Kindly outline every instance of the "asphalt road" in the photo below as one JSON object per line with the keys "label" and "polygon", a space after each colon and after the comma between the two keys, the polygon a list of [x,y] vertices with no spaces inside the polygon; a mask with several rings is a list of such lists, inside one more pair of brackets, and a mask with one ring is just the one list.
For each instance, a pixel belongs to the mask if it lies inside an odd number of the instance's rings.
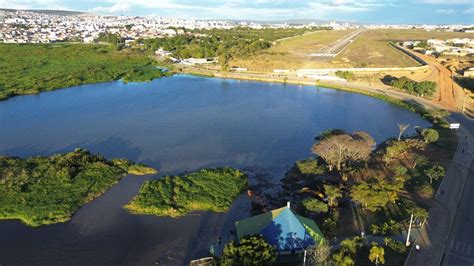
{"label": "asphalt road", "polygon": [[[474,183],[474,167],[472,166],[473,148],[469,151],[465,149],[466,157],[468,162],[466,167],[469,167],[469,172],[460,195],[459,194],[460,200],[456,210],[454,219],[448,235],[444,252],[441,263],[441,265],[470,265],[470,266],[474,265]],[[469,131],[472,137],[474,131],[474,121],[465,118],[458,115],[453,115],[457,121],[461,122],[464,127]]]}

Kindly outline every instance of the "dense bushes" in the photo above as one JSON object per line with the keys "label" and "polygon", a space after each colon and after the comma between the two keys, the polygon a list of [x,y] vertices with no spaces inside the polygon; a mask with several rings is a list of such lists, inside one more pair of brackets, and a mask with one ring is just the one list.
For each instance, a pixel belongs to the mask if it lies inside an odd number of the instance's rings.
{"label": "dense bushes", "polygon": [[244,27],[238,27],[231,29],[191,30],[184,34],[166,38],[142,39],[137,41],[146,49],[156,50],[161,47],[165,50],[172,52],[175,57],[184,58],[200,58],[219,57],[219,62],[225,67],[231,58],[243,58],[251,56],[262,50],[269,48],[275,40],[302,34],[309,31],[320,29],[316,27],[310,28],[301,28],[275,29],[271,28],[255,29]]}
{"label": "dense bushes", "polygon": [[353,72],[349,71],[336,71],[335,74],[337,77],[345,79],[348,81],[354,80],[355,76]]}
{"label": "dense bushes", "polygon": [[430,128],[426,128],[421,131],[421,134],[423,138],[426,143],[431,143],[436,142],[439,138],[439,134],[437,130]]}
{"label": "dense bushes", "polygon": [[327,171],[326,166],[318,163],[318,161],[312,158],[308,158],[310,159],[296,161],[296,166],[300,173],[305,174],[312,174],[319,175],[323,174]]}
{"label": "dense bushes", "polygon": [[245,265],[258,265],[256,266],[272,265],[276,261],[277,257],[277,252],[275,248],[266,242],[262,236],[256,235],[254,236],[248,236],[240,239],[239,243],[233,241],[229,243],[224,247],[222,255],[220,261],[220,265],[224,266]]}
{"label": "dense bushes", "polygon": [[77,44],[27,44],[23,45],[9,44],[0,44],[0,100],[17,95],[30,94],[84,84],[116,80],[122,78],[126,81],[147,81],[162,76],[162,72],[154,66],[154,60],[138,52],[129,50],[117,51],[113,46]]}
{"label": "dense bushes", "polygon": [[432,96],[437,88],[436,82],[428,81],[417,82],[406,77],[402,77],[398,78],[390,76],[385,76],[383,81],[394,87],[399,89],[409,91],[407,92],[413,93],[419,96]]}
{"label": "dense bushes", "polygon": [[137,214],[149,214],[175,217],[184,215],[192,211],[199,210],[220,212],[225,211],[230,207],[234,199],[240,194],[247,184],[247,176],[239,170],[227,168],[209,169],[204,169],[181,176],[165,176],[157,180],[152,180],[146,181],[140,189],[139,194],[132,199],[133,200],[124,207],[131,212]]}
{"label": "dense bushes", "polygon": [[102,156],[94,155],[85,150],[77,149],[74,152],[46,157],[34,157],[26,159],[4,157],[0,157],[0,219],[19,219],[31,226],[37,226],[67,221],[76,210],[86,203],[99,196],[116,183],[128,172],[139,173],[137,172],[155,173],[155,170],[141,165],[135,165],[126,159],[107,161]]}

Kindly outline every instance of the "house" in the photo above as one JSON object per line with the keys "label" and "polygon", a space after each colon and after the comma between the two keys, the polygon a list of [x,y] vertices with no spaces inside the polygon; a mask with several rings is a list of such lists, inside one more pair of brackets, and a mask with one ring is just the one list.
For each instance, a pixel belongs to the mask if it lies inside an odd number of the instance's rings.
{"label": "house", "polygon": [[289,201],[287,206],[239,221],[235,223],[237,236],[239,240],[248,235],[260,234],[271,245],[276,247],[280,255],[286,254],[299,253],[303,252],[308,247],[321,244],[324,240],[322,233],[316,224],[312,219],[306,218],[295,213],[290,207]]}

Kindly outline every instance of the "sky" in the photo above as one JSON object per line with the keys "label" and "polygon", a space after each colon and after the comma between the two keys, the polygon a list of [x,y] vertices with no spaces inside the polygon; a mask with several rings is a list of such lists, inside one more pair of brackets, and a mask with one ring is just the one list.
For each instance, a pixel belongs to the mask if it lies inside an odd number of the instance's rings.
{"label": "sky", "polygon": [[269,20],[312,19],[350,21],[364,23],[406,24],[474,24],[474,0],[414,0],[410,1],[378,0],[323,0],[319,1],[293,0],[161,0],[0,0],[0,8],[29,9],[50,9],[83,11],[106,15],[121,15],[144,16],[151,15],[167,17],[194,19],[227,19],[268,21]]}

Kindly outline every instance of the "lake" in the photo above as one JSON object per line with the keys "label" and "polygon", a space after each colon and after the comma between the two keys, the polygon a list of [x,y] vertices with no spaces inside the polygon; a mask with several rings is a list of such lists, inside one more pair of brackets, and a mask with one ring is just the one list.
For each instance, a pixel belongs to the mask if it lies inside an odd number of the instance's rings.
{"label": "lake", "polygon": [[69,152],[78,147],[113,158],[123,157],[155,167],[161,172],[158,176],[128,176],[102,196],[80,209],[69,223],[30,228],[17,221],[0,221],[0,265],[21,264],[48,265],[153,265],[157,262],[166,265],[182,265],[189,260],[205,254],[210,244],[215,242],[219,235],[226,236],[236,220],[249,216],[250,205],[245,196],[240,197],[229,212],[219,214],[201,212],[177,219],[162,217],[129,215],[122,208],[135,194],[146,179],[206,167],[231,166],[269,175],[277,181],[294,162],[310,155],[310,148],[319,133],[332,128],[340,128],[350,132],[363,130],[368,132],[378,142],[398,135],[397,123],[407,123],[412,126],[406,133],[414,133],[413,126],[430,126],[416,114],[402,108],[364,95],[317,87],[205,78],[185,75],[177,75],[144,83],[123,83],[119,81],[87,85],[27,96],[16,97],[0,102],[0,154],[18,156],[48,155],[61,152]]}

